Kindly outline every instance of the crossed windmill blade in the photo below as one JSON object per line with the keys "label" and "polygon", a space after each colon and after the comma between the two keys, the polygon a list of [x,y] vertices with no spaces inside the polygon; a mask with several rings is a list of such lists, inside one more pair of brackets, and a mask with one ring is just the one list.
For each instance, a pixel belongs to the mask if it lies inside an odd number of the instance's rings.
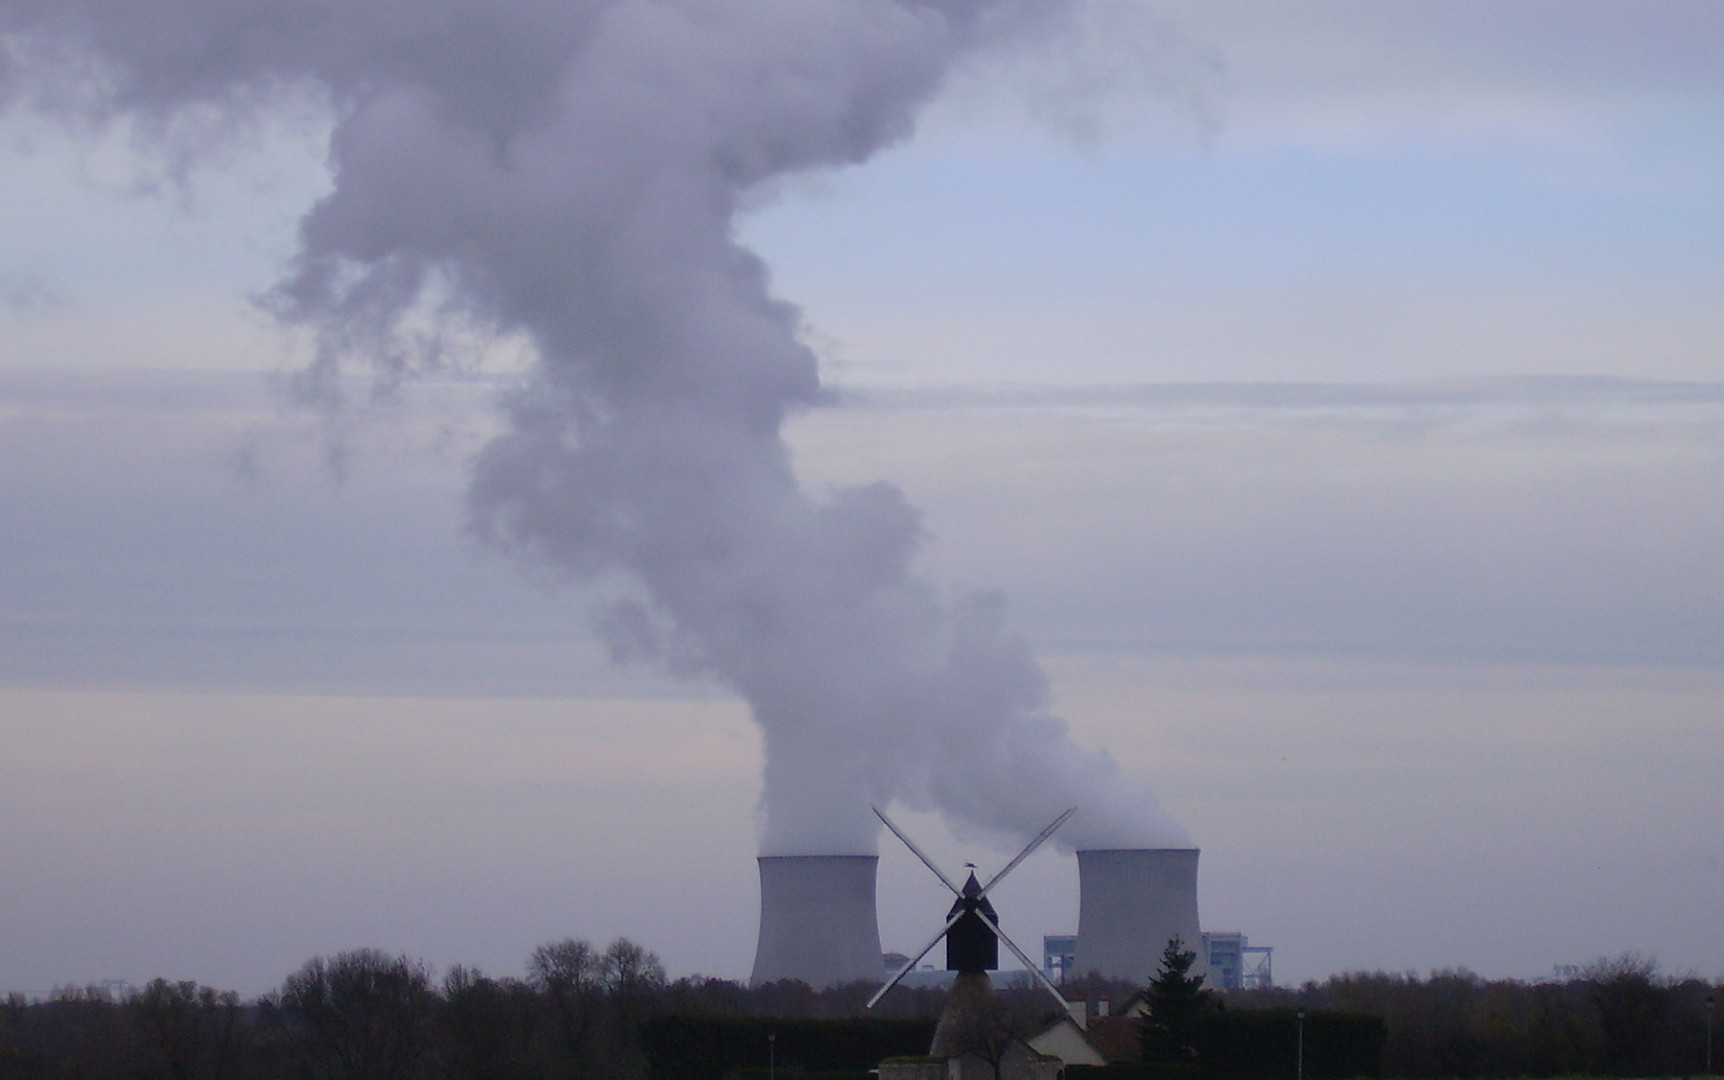
{"label": "crossed windmill blade", "polygon": [[959,971],[984,971],[997,967],[997,949],[993,943],[1003,943],[1065,1008],[1065,997],[1020,948],[999,927],[996,914],[987,894],[1065,823],[1076,811],[1075,807],[1068,809],[1049,825],[983,886],[971,872],[963,888],[957,885],[900,829],[877,807],[870,807],[883,824],[957,897],[947,921],[931,940],[892,976],[866,1004],[870,1009],[895,986],[943,939],[948,939],[949,966]]}

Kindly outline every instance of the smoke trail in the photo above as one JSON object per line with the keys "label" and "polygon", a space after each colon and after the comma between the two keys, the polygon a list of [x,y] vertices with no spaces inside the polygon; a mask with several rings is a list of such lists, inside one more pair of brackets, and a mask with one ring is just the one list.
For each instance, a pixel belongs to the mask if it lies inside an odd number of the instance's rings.
{"label": "smoke trail", "polygon": [[765,266],[732,237],[740,197],[763,182],[795,171],[859,162],[910,131],[915,108],[936,91],[948,66],[1005,8],[974,0],[216,0],[0,0],[11,56],[6,84],[39,93],[75,56],[101,63],[99,106],[164,118],[255,107],[283,88],[321,93],[337,117],[329,147],[335,187],[303,219],[296,262],[275,293],[283,314],[317,327],[321,348],[307,384],[330,389],[344,357],[363,356],[388,368],[411,367],[402,334],[433,300],[487,327],[530,336],[537,364],[509,407],[509,427],[479,457],[470,494],[477,529],[507,550],[566,569],[610,597],[598,624],[617,654],[717,678],[747,698],[766,738],[766,852],[872,851],[871,800],[939,810],[961,830],[1030,834],[1067,803],[1083,807],[1064,840],[1084,847],[1184,843],[1183,833],[1102,753],[1080,751],[1045,709],[1045,678],[990,596],[946,606],[910,568],[922,536],[916,511],[886,482],[813,497],[800,490],[779,429],[787,414],[818,402],[817,362],[796,337],[798,312],[770,294]]}

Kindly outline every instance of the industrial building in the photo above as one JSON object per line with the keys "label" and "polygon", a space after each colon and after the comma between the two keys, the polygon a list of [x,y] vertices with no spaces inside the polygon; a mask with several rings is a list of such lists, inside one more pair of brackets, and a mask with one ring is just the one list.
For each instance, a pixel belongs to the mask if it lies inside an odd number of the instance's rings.
{"label": "industrial building", "polygon": [[[1080,892],[1078,934],[1044,937],[1043,973],[1056,984],[1092,973],[1143,984],[1156,973],[1168,940],[1178,937],[1197,953],[1212,987],[1227,990],[1272,986],[1271,948],[1251,945],[1244,933],[1200,931],[1197,897],[1198,848],[1086,849],[1077,853]],[[759,938],[751,982],[757,984],[795,978],[816,987],[859,981],[879,982],[888,964],[883,963],[875,896],[878,860],[876,856],[827,855],[823,856],[764,856],[758,859],[761,889]],[[942,970],[910,973],[910,982],[940,984],[950,977]]]}
{"label": "industrial building", "polygon": [[1090,973],[1140,983],[1148,980],[1158,968],[1167,943],[1176,937],[1195,950],[1201,942],[1197,898],[1198,848],[1147,848],[1081,850],[1077,853],[1080,891],[1079,924],[1071,971],[1081,977]]}
{"label": "industrial building", "polygon": [[1077,935],[1051,935],[1043,937],[1043,973],[1056,984],[1063,984],[1068,976],[1072,974],[1075,962]]}
{"label": "industrial building", "polygon": [[1202,948],[1199,954],[1208,964],[1208,985],[1221,990],[1267,989],[1273,986],[1272,963],[1273,947],[1251,946],[1247,935],[1237,932],[1210,931],[1202,934]]}
{"label": "industrial building", "polygon": [[877,855],[815,855],[811,856],[763,856],[758,859],[761,894],[759,934],[751,984],[756,985],[788,979],[799,980],[817,988],[858,981],[881,981],[882,957],[876,910]]}

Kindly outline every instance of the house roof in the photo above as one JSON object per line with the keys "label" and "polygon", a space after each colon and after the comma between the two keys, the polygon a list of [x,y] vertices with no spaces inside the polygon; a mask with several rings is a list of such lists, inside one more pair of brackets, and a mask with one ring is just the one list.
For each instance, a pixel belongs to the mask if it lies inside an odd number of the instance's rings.
{"label": "house roof", "polygon": [[1068,1013],[1057,1017],[1024,1040],[1029,1047],[1039,1053],[1057,1058],[1067,1064],[1100,1065],[1112,1060],[1106,1053]]}
{"label": "house roof", "polygon": [[1132,1018],[1117,1016],[1092,1019],[1086,1035],[1109,1062],[1142,1061],[1142,1051],[1138,1022]]}

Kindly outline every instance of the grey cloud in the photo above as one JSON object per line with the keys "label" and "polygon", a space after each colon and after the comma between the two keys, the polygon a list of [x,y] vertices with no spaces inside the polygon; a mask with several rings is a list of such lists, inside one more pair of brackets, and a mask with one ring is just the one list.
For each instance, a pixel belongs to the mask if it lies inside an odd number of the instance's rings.
{"label": "grey cloud", "polygon": [[1639,405],[1663,409],[1685,405],[1713,406],[1724,402],[1724,383],[1634,379],[1610,376],[1512,376],[1401,383],[1241,382],[1221,383],[1011,384],[916,387],[872,386],[835,388],[829,400],[839,407],[867,409],[1117,409],[1160,411],[1187,409],[1263,410],[1265,416],[1289,416],[1300,410],[1340,410],[1383,409],[1404,415],[1428,409],[1454,410],[1456,416],[1500,415],[1503,410],[1583,409],[1593,405],[1618,416]]}
{"label": "grey cloud", "polygon": [[1168,17],[1194,27],[1211,28],[1250,47],[1251,52],[1284,67],[1317,75],[1325,62],[1334,75],[1373,73],[1389,79],[1398,69],[1406,80],[1448,71],[1451,76],[1578,89],[1665,86],[1710,91],[1724,15],[1704,0],[1679,0],[1651,8],[1627,6],[1605,0],[1514,0],[1508,3],[1472,0],[1441,4],[1388,6],[1345,0],[1316,0],[1266,11],[1250,3],[1167,0],[1157,7]]}
{"label": "grey cloud", "polygon": [[1048,9],[1033,33],[1018,34],[1002,47],[971,56],[957,69],[949,98],[959,112],[976,116],[1006,91],[1024,115],[1084,149],[1150,125],[1169,115],[1203,135],[1220,127],[1228,88],[1225,58],[1215,43],[1195,39],[1157,8],[1130,0],[1073,0]]}
{"label": "grey cloud", "polygon": [[0,275],[0,306],[15,314],[25,314],[58,308],[66,305],[67,299],[63,292],[48,280],[35,273]]}
{"label": "grey cloud", "polygon": [[[930,579],[1007,585],[1021,638],[1001,634],[1001,601],[983,593],[952,618],[953,715],[977,722],[965,698],[1034,699],[1046,691],[1032,664],[1000,665],[997,653],[1037,645],[1068,658],[1277,657],[1400,658],[1724,669],[1724,572],[1716,558],[1724,512],[1724,386],[1535,379],[1451,386],[1155,387],[1080,389],[953,390],[937,398],[905,392],[914,405],[837,408],[803,413],[789,434],[807,482],[849,492],[826,514],[802,518],[834,562],[755,593],[789,606],[809,591],[856,596],[874,587],[867,573],[903,557],[909,531],[933,534],[915,555]],[[484,444],[494,384],[412,386],[388,422],[357,427],[356,471],[342,488],[320,475],[315,432],[280,420],[260,380],[221,376],[0,374],[0,677],[7,685],[645,699],[712,693],[711,682],[673,683],[604,663],[604,645],[581,622],[585,599],[535,588],[459,542],[457,506],[468,456]],[[820,662],[818,639],[807,645],[816,685],[767,679],[776,663],[797,674],[804,660],[792,642],[759,659],[766,706],[791,708],[800,692],[867,696],[869,668],[915,646],[874,640],[854,667]],[[604,617],[611,641],[698,671],[705,637],[690,642],[633,591]],[[986,773],[936,769],[938,744],[925,755],[928,806],[950,785],[1001,795]],[[917,607],[937,600],[898,591],[870,615],[915,634]],[[266,490],[255,495],[228,479],[227,457],[249,445]],[[925,513],[918,518],[894,492],[855,481],[882,471],[900,475]],[[1034,763],[1058,729],[1027,728],[1007,752]],[[792,770],[774,781],[807,798],[829,774]],[[930,689],[905,687],[910,706]]]}
{"label": "grey cloud", "polygon": [[1231,83],[1240,90],[1232,114],[1287,131],[1315,125],[1318,130],[1379,131],[1435,125],[1457,130],[1528,126],[1539,135],[1561,134],[1608,119],[1616,110],[1679,101],[1717,102],[1716,70],[1724,58],[1724,15],[1715,4],[1693,0],[1654,5],[1625,5],[1604,0],[1527,0],[1388,5],[1329,0],[1271,6],[1227,1],[1167,0],[1156,9],[1193,40],[1212,42],[1225,58]]}
{"label": "grey cloud", "polygon": [[[58,687],[176,687],[297,692],[318,688],[366,693],[605,694],[629,683],[571,659],[596,651],[567,601],[527,588],[461,541],[458,500],[473,436],[449,446],[441,433],[449,424],[483,430],[489,393],[479,386],[438,393],[421,386],[405,414],[354,429],[360,463],[343,487],[322,471],[320,437],[307,419],[289,420],[261,377],[148,373],[11,372],[0,376],[0,624],[0,679],[10,685]],[[233,460],[244,454],[247,476],[235,479]]]}
{"label": "grey cloud", "polygon": [[[801,458],[820,476],[840,462],[817,451],[835,436],[890,446],[913,428],[931,428],[913,450],[920,469],[912,494],[930,507],[963,506],[963,514],[933,516],[935,573],[943,577],[1011,580],[1023,621],[1042,644],[1064,651],[1291,653],[1716,666],[1723,662],[1724,578],[1711,554],[1723,540],[1724,385],[1600,379],[1518,379],[1401,386],[1181,386],[857,392],[858,403],[797,431]],[[1014,564],[1037,567],[1035,574],[1006,578]]]}

